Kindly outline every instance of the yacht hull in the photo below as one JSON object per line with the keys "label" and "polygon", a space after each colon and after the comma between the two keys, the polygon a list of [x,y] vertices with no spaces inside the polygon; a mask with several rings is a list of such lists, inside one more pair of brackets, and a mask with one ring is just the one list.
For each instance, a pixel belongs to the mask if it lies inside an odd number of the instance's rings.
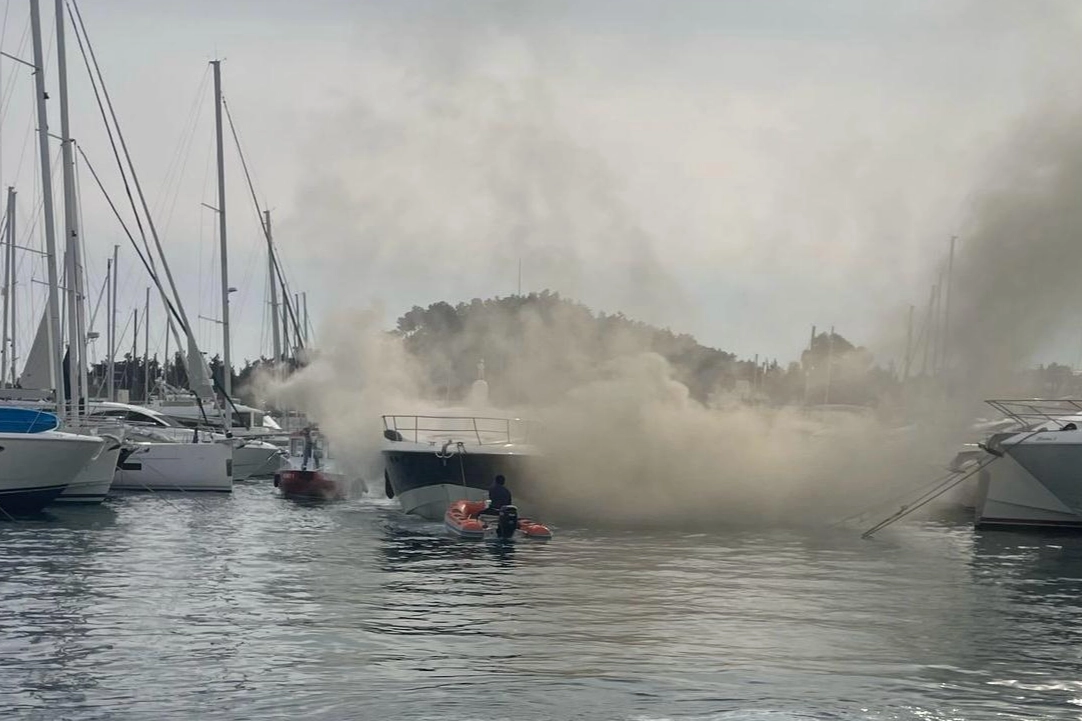
{"label": "yacht hull", "polygon": [[9,515],[36,513],[61,494],[102,447],[103,441],[100,437],[78,435],[53,431],[37,433],[0,433],[0,510]]}
{"label": "yacht hull", "polygon": [[502,447],[469,446],[446,453],[439,448],[424,444],[397,442],[382,451],[385,469],[385,494],[398,500],[404,512],[432,520],[442,521],[451,502],[464,499],[470,501],[483,500],[496,475],[504,475],[515,493],[520,489],[517,483],[527,476],[533,456],[528,453],[506,450]]}
{"label": "yacht hull", "polygon": [[1004,455],[981,472],[977,488],[975,526],[980,527],[1057,527],[1082,528],[1082,431],[1058,431],[1009,437],[998,443],[992,440],[992,446],[1001,450]]}
{"label": "yacht hull", "polygon": [[232,492],[232,460],[233,450],[229,445],[216,443],[145,443],[133,443],[122,455],[118,464],[112,487],[118,490],[184,491],[189,492]]}
{"label": "yacht hull", "polygon": [[251,478],[271,477],[283,468],[284,464],[280,449],[268,443],[252,442],[233,448],[233,481],[247,480]]}
{"label": "yacht hull", "polygon": [[90,504],[102,502],[108,494],[113,482],[117,464],[122,448],[121,444],[117,439],[106,438],[98,454],[90,460],[73,480],[53,502],[57,504],[68,504],[77,503]]}

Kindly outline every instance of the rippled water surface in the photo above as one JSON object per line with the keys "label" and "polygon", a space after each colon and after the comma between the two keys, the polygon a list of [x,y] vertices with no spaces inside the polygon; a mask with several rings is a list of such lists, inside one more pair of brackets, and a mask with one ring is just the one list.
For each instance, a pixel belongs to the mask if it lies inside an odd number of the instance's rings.
{"label": "rippled water surface", "polygon": [[644,533],[558,528],[553,542],[498,546],[449,538],[440,525],[404,517],[386,500],[360,500],[329,506],[303,506],[274,497],[269,485],[239,485],[231,497],[133,494],[111,499],[99,509],[60,509],[42,520],[0,523],[0,693],[4,718],[65,719],[759,719],[1082,719],[1082,537],[975,532],[965,524],[903,524],[865,542],[852,529],[808,532],[782,530]]}

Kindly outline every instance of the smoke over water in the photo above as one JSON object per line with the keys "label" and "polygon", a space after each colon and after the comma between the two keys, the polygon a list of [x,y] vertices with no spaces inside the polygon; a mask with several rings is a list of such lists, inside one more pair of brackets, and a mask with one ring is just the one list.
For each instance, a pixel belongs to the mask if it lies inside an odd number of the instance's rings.
{"label": "smoke over water", "polygon": [[332,452],[344,472],[355,474],[366,480],[378,478],[383,474],[379,451],[382,429],[380,414],[398,407],[415,408],[421,413],[427,405],[421,403],[424,390],[416,363],[404,350],[399,340],[381,331],[382,313],[377,308],[360,312],[341,311],[326,319],[325,336],[334,338],[334,342],[321,347],[301,370],[283,379],[262,372],[254,382],[253,394],[277,407],[298,410],[317,422],[332,444]]}
{"label": "smoke over water", "polygon": [[[647,527],[765,524],[823,524],[882,500],[884,492],[912,487],[915,481],[933,477],[949,448],[919,429],[885,426],[872,414],[747,406],[721,394],[708,404],[693,399],[663,356],[634,347],[633,337],[619,335],[603,350],[610,360],[595,364],[573,350],[582,332],[568,317],[522,323],[516,338],[472,327],[494,353],[501,342],[514,344],[514,371],[503,376],[521,387],[513,390],[494,385],[492,394],[521,400],[513,412],[540,422],[532,440],[545,455],[531,478],[509,479],[525,510],[544,514],[550,520]],[[336,342],[319,350],[307,366],[282,382],[265,377],[259,394],[277,404],[302,409],[318,420],[347,469],[363,475],[372,489],[382,488],[380,413],[438,413],[441,404],[431,400],[437,390],[423,380],[422,363],[405,349],[403,339],[379,330],[376,311],[334,318]],[[492,415],[497,409],[477,408],[477,414]]]}
{"label": "smoke over water", "polygon": [[[955,276],[956,297],[951,327],[955,347],[950,350],[956,368],[967,369],[962,390],[971,394],[1004,394],[1007,375],[1032,359],[1063,328],[1082,328],[1078,310],[1082,295],[1078,278],[1082,263],[1082,113],[1047,107],[1045,112],[1023,124],[1013,143],[1005,151],[989,182],[976,195],[973,217],[963,239]],[[1071,363],[1074,357],[1058,358]]]}
{"label": "smoke over water", "polygon": [[[502,356],[500,380],[490,378],[495,404],[543,422],[537,439],[546,459],[537,478],[510,483],[553,517],[658,525],[825,522],[937,476],[972,419],[972,400],[1006,393],[1006,378],[1075,315],[1082,286],[1074,278],[1082,253],[1082,136],[1076,112],[1053,106],[1004,143],[1049,73],[1077,54],[1069,4],[1039,14],[1024,3],[962,3],[882,18],[863,42],[845,43],[822,27],[824,38],[727,37],[659,34],[645,53],[638,34],[578,37],[555,19],[516,18],[424,25],[412,36],[413,17],[385,37],[414,37],[404,50],[373,40],[357,71],[357,89],[313,137],[296,205],[306,210],[283,224],[285,236],[306,237],[305,260],[317,259],[339,306],[381,298],[394,308],[508,293],[524,265],[524,291],[553,288],[594,306],[696,333],[704,343],[750,356],[764,347],[794,349],[779,361],[795,360],[809,324],[832,324],[857,344],[890,339],[892,356],[900,357],[891,309],[925,297],[946,237],[958,234],[946,369],[951,373],[950,408],[918,415],[908,398],[883,399],[876,413],[823,413],[726,401],[727,386],[699,394],[692,376],[628,334],[598,337],[572,318],[495,315],[465,328],[456,342],[419,351],[392,335],[376,311],[328,318],[312,363],[285,381],[264,380],[262,397],[309,412],[358,472],[379,479],[380,413],[420,413],[450,401],[433,368],[467,367]],[[1004,36],[1033,44],[1007,53]]]}

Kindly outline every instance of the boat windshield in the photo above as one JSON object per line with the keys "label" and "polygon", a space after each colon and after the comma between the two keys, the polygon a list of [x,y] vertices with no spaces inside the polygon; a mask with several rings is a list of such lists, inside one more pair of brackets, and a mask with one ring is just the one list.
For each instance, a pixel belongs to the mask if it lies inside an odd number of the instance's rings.
{"label": "boat windshield", "polygon": [[183,428],[184,426],[173,419],[166,416],[148,412],[142,412],[135,409],[113,408],[95,409],[90,413],[90,417],[99,418],[108,418],[117,419],[129,423],[162,427],[170,427]]}

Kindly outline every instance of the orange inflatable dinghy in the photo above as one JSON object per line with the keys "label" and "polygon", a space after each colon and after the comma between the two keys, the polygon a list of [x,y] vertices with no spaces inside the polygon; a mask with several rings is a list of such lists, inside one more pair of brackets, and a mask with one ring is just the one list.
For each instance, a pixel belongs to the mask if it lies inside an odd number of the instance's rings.
{"label": "orange inflatable dinghy", "polygon": [[519,517],[515,506],[511,505],[503,507],[498,515],[488,514],[480,515],[487,507],[487,503],[483,501],[458,500],[450,504],[445,515],[445,526],[452,532],[464,538],[512,540],[516,537],[521,537],[542,540],[550,539],[552,534],[549,528],[530,519]]}

